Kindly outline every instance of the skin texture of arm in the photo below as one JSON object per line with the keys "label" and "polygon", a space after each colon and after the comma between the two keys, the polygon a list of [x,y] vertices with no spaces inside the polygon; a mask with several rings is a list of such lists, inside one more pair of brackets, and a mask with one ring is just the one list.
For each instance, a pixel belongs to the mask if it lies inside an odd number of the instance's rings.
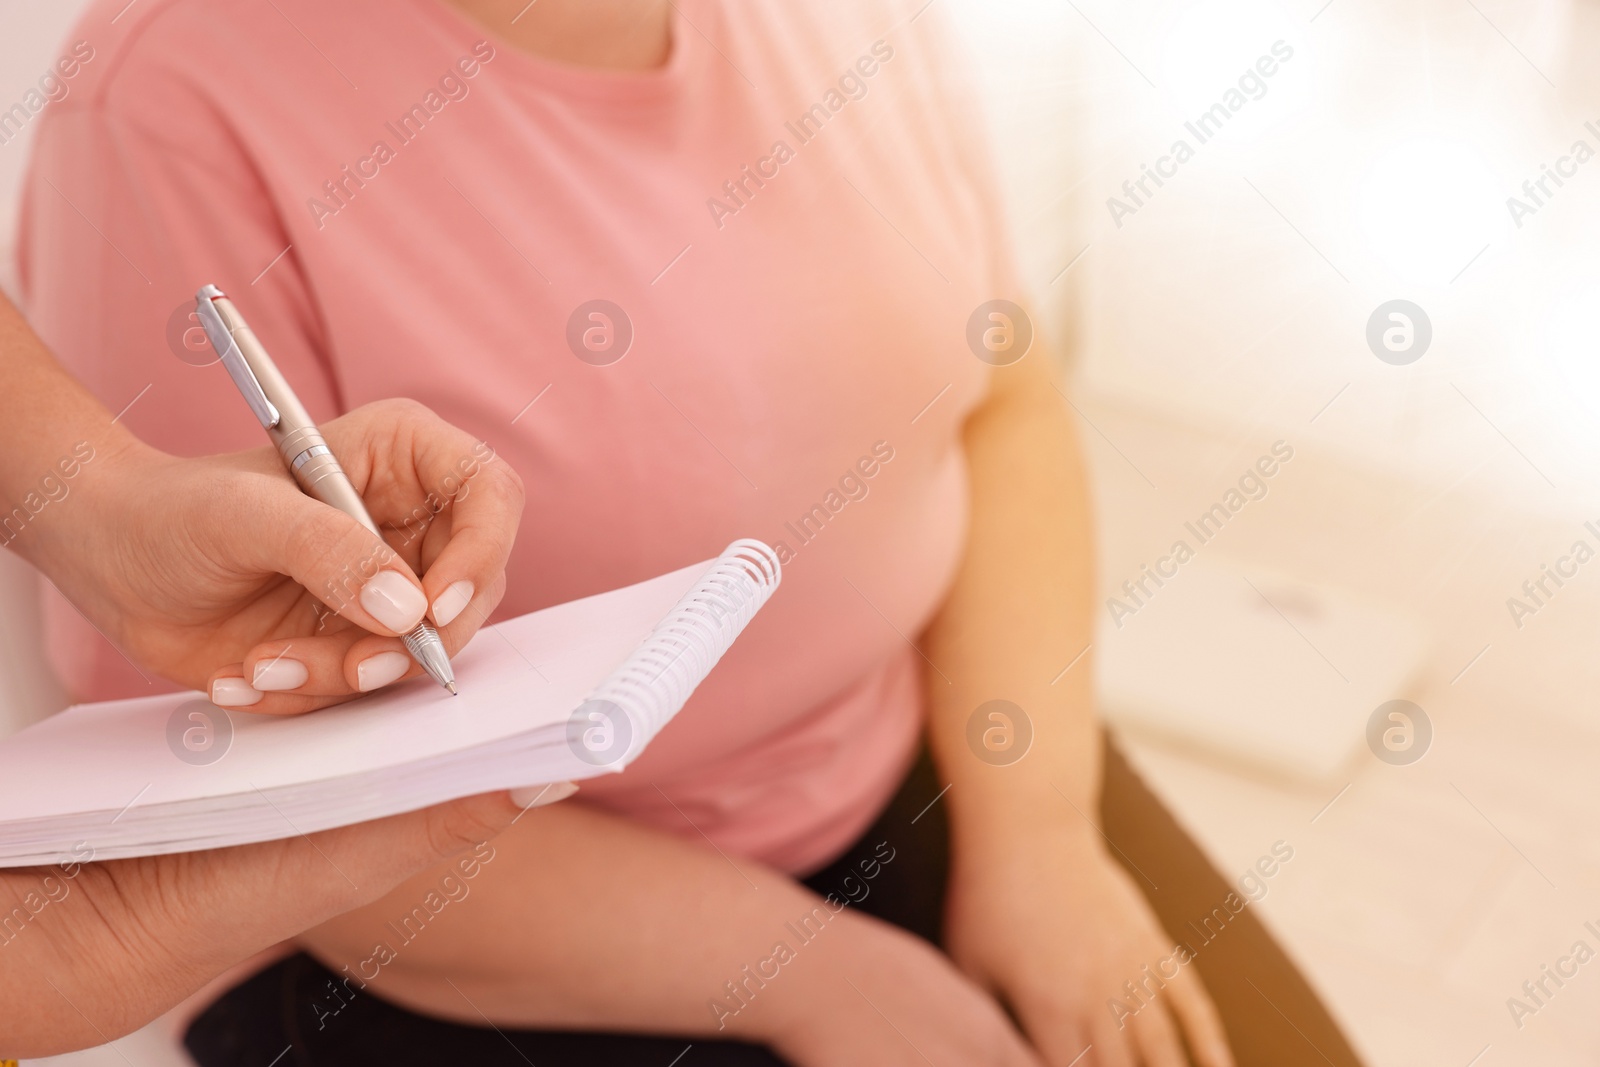
{"label": "skin texture of arm", "polygon": [[[1100,785],[1100,729],[1094,714],[1092,674],[1093,528],[1081,459],[1066,400],[1053,385],[1047,353],[995,370],[989,399],[964,428],[973,497],[968,548],[950,595],[925,636],[925,653],[940,672],[929,671],[930,738],[937,765],[950,786],[953,869],[946,930],[952,954],[964,970],[1010,1005],[1047,1064],[1063,1067],[1090,1049],[1086,1062],[1114,1067],[1135,1064],[1179,1067],[1190,1062],[1181,1052],[1180,1033],[1200,1067],[1231,1065],[1219,1020],[1192,968],[1181,972],[1154,1006],[1120,1027],[1106,1003],[1172,947],[1135,886],[1108,855],[1095,823]],[[968,720],[981,705],[998,698],[1018,705],[1033,727],[1032,747],[1016,762],[994,766],[969,749]]]}
{"label": "skin texture of arm", "polygon": [[[399,644],[365,606],[363,578],[385,571],[410,590],[417,618],[453,581],[472,580],[478,592],[444,631],[447,648],[459,649],[498,599],[523,500],[519,481],[483,459],[471,493],[457,492],[428,514],[426,533],[390,547],[338,512],[301,495],[267,451],[203,460],[176,460],[141,445],[52,360],[10,305],[0,303],[0,496],[5,542],[40,568],[133,657],[177,681],[199,686],[218,676],[244,678],[244,664],[293,656],[309,667],[299,689],[258,695],[259,710],[288,714],[333,702],[354,692],[361,659]],[[409,875],[499,833],[527,807],[570,796],[571,786],[476,797],[355,827],[225,850],[94,864],[77,854],[56,867],[0,870],[0,1058],[47,1055],[103,1043],[146,1023],[237,962],[304,929],[381,896]],[[471,440],[414,405],[380,404],[329,425],[329,437],[380,514],[409,516]],[[309,591],[365,562],[375,564],[315,613]]]}
{"label": "skin texture of arm", "polygon": [[[417,869],[470,849],[501,831],[519,816],[520,806],[500,792],[361,825],[238,848],[103,863],[0,871],[0,922],[7,923],[0,949],[0,1057],[25,1058],[58,1054],[109,1042],[156,1018],[232,966],[306,928],[385,893]],[[540,802],[568,794],[553,788]]]}
{"label": "skin texture of arm", "polygon": [[[916,1047],[941,1049],[941,1062],[1024,1066],[1038,1063],[996,1004],[932,947],[882,922],[843,909],[834,914],[824,901],[779,872],[604,814],[566,804],[520,824],[495,840],[495,859],[478,873],[468,897],[440,912],[414,940],[401,946],[393,930],[439,878],[439,870],[420,876],[387,898],[307,933],[300,941],[334,971],[370,957],[379,941],[394,946],[396,955],[370,985],[375,992],[414,1010],[474,1025],[608,1029],[762,1041],[800,1067],[925,1064]],[[786,927],[808,917],[820,932],[804,944]],[[794,953],[787,962],[772,962],[780,940]],[[741,1000],[730,994],[729,982],[746,990]],[[748,976],[763,969],[769,978],[759,983]]]}

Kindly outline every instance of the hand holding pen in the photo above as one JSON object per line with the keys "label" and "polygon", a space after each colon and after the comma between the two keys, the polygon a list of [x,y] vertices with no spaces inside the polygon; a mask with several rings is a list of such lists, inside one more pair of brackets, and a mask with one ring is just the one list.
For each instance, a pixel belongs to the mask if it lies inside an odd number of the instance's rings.
{"label": "hand holding pen", "polygon": [[[270,710],[302,710],[332,702],[320,697],[374,689],[415,672],[413,661],[452,693],[454,680],[442,640],[423,615],[427,611],[442,628],[470,607],[478,623],[501,595],[503,576],[482,589],[461,578],[437,589],[443,578],[418,582],[405,564],[419,572],[422,541],[413,510],[405,516],[379,514],[387,523],[406,523],[404,531],[389,531],[400,552],[381,540],[383,534],[339,461],[342,457],[357,464],[351,471],[363,485],[372,471],[363,454],[341,457],[332,446],[337,419],[325,439],[235,307],[216,287],[208,286],[197,296],[197,314],[226,369],[275,446],[279,459],[303,492],[353,518],[372,535],[361,572],[338,576],[308,591],[341,615],[309,635],[285,639],[275,655],[270,642],[254,651],[242,678],[217,677],[210,687],[215,704],[257,709],[264,693],[271,693]],[[520,483],[485,446],[454,430],[462,455],[419,455],[416,476],[434,483],[426,491],[435,508],[445,502],[448,537],[428,576],[457,574],[492,542],[498,549],[502,542],[490,533],[516,517],[503,514],[508,493],[499,483],[509,481],[520,503]],[[430,421],[425,439],[437,440],[439,420],[417,404],[383,401],[401,436],[419,420]],[[497,490],[469,503],[462,485],[488,471]],[[350,620],[375,632],[352,639]],[[384,627],[402,638],[406,652],[382,633]],[[496,575],[505,562],[502,550],[494,562]],[[349,537],[366,536],[351,526]],[[340,662],[331,659],[336,649],[343,652]]]}

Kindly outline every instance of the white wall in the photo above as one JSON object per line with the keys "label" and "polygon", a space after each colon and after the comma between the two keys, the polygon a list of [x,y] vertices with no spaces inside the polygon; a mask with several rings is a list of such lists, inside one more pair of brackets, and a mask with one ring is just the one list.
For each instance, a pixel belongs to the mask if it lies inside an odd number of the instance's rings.
{"label": "white wall", "polygon": [[[65,695],[44,662],[35,572],[10,552],[0,552],[0,737],[63,705]],[[33,86],[55,58],[59,44],[87,0],[12,0],[0,10],[0,100],[7,108]],[[14,244],[17,193],[33,131],[30,126],[23,135],[0,146],[0,288],[15,295]]]}
{"label": "white wall", "polygon": [[[1593,61],[1600,9],[1566,0],[1408,0],[1401,2],[1206,0],[1082,0],[1052,17],[1042,4],[1017,2],[1015,22],[1031,12],[1061,57],[1053,73],[1041,61],[1039,40],[974,39],[1011,88],[999,102],[1011,127],[1034,132],[1001,142],[1019,167],[1076,187],[1080,211],[1043,229],[1023,219],[1023,240],[1055,248],[1057,263],[1089,246],[1073,275],[1084,291],[1083,387],[1229,435],[1251,432],[1319,444],[1359,463],[1442,489],[1461,485],[1504,504],[1555,514],[1591,515],[1600,493],[1600,374],[1595,237],[1600,234],[1600,160],[1583,168],[1537,215],[1515,226],[1505,200],[1581,137],[1600,150]],[[1418,302],[1433,320],[1433,346],[1417,364],[1395,367],[1376,360],[1364,341],[1367,319],[1380,304],[1396,297]],[[1266,88],[1204,146],[1184,130],[1279,39],[1295,50]],[[1182,137],[1197,146],[1194,158],[1117,226],[1106,203]],[[1060,128],[1070,100],[1089,127],[1085,151],[1061,160],[1056,147],[1081,131]]]}
{"label": "white wall", "polygon": [[[0,101],[7,108],[37,83],[59,53],[61,43],[80,11],[87,6],[87,0],[9,0],[0,6]],[[15,294],[14,243],[17,195],[33,131],[30,126],[23,135],[0,146],[0,288]]]}

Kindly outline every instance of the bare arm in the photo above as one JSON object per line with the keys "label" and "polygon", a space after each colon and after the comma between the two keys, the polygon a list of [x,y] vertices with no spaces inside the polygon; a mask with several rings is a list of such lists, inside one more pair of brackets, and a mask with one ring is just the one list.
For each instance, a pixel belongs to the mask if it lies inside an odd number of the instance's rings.
{"label": "bare arm", "polygon": [[[971,486],[971,525],[966,553],[951,593],[925,636],[927,655],[949,677],[930,676],[930,740],[940,769],[957,783],[949,793],[956,846],[970,848],[1005,831],[1007,817],[1021,804],[1065,834],[1094,836],[1093,828],[1067,802],[1092,819],[1099,795],[1099,727],[1093,711],[1092,655],[1057,677],[1092,641],[1093,551],[1087,484],[1065,401],[1052,385],[1047,353],[1039,352],[994,372],[989,399],[969,420],[964,438]],[[1032,750],[1017,763],[996,766],[974,758],[967,745],[968,719],[980,703],[1004,698],[1022,708],[1033,726]]]}
{"label": "bare arm", "polygon": [[[1062,801],[1062,796],[1091,818],[1099,798],[1099,726],[1093,716],[1093,657],[1086,656],[1058,679],[1058,675],[1093,639],[1094,552],[1088,488],[1066,404],[1053,387],[1048,353],[1036,352],[1020,362],[995,370],[989,397],[965,427],[965,445],[971,484],[971,529],[955,584],[926,635],[926,652],[950,679],[930,677],[930,738],[940,768],[958,784],[949,792],[956,846],[961,849],[1005,831],[1005,817],[1023,802],[1065,834],[1093,836],[1093,827]],[[1018,704],[1032,723],[1034,742],[1027,758],[1000,767],[975,759],[966,744],[966,722],[977,706],[996,698]]]}
{"label": "bare arm", "polygon": [[[1124,984],[1173,948],[1135,886],[1109,856],[1097,828],[1100,782],[1100,730],[1094,714],[1091,645],[1094,588],[1092,526],[1082,462],[1066,402],[1053,385],[1046,352],[996,370],[989,398],[970,420],[964,435],[973,493],[968,548],[950,596],[926,635],[927,655],[943,672],[929,674],[931,744],[949,787],[953,861],[947,932],[952,953],[964,969],[1011,1004],[1029,1038],[1052,1067],[1066,1067],[1093,1044],[1099,1064],[1166,1067],[1188,1062],[1181,1050],[1185,1042],[1203,1067],[1231,1064],[1219,1020],[1191,967],[1167,985],[1159,1001],[1128,1019],[1108,1010]],[[969,744],[969,721],[982,704],[998,698],[1019,707],[1009,726],[1031,725],[1032,747],[1015,762],[985,760]],[[1003,719],[983,724],[1005,730]]]}
{"label": "bare arm", "polygon": [[[7,385],[0,393],[0,498],[7,510],[26,501],[28,494],[41,492],[40,482],[46,475],[61,479],[60,460],[73,458],[73,446],[84,440],[102,454],[114,455],[140,447],[134,437],[52,358],[11,304],[0,295],[0,373]],[[65,557],[70,549],[66,541],[19,536],[24,527],[13,526],[1,534],[12,548],[37,563]]]}
{"label": "bare arm", "polygon": [[408,875],[498,833],[517,815],[519,808],[501,792],[358,826],[239,848],[154,858],[0,871],[0,1057],[29,1058],[80,1049],[114,1040],[155,1018],[235,964],[313,924],[383,894]]}
{"label": "bare arm", "polygon": [[[44,571],[147,666],[197,686],[268,638],[289,657],[304,655],[314,686],[319,667],[336,672],[346,656],[394,639],[368,633],[357,624],[379,625],[355,602],[347,604],[344,636],[317,636],[318,655],[303,647],[313,621],[306,584],[385,551],[407,587],[421,586],[407,564],[350,519],[300,494],[266,452],[202,460],[177,460],[143,446],[56,364],[8,303],[0,303],[0,524],[5,542]],[[406,876],[506,827],[519,810],[504,793],[318,835],[213,852],[93,864],[91,854],[72,854],[58,867],[0,871],[0,1057],[46,1055],[102,1043],[145,1023],[250,954],[386,892]],[[373,408],[328,426],[359,460],[370,485],[407,508],[420,500],[431,458],[471,445],[471,438],[414,408]],[[458,570],[476,579],[486,613],[498,596],[522,501],[520,484],[508,473],[480,480],[472,507],[456,508],[435,566],[454,548]],[[257,693],[262,710],[294,711],[349,695],[354,680],[335,680],[307,695]],[[456,648],[476,629],[482,615],[469,613],[446,631]]]}
{"label": "bare arm", "polygon": [[394,954],[381,968],[368,964],[375,991],[414,1010],[480,1026],[485,1017],[502,1026],[599,1029],[741,1039],[769,1044],[798,1065],[924,1064],[920,1056],[884,1016],[922,1045],[951,1051],[952,1061],[1026,1065],[1034,1062],[998,1009],[929,945],[849,908],[839,910],[789,878],[748,860],[731,861],[712,849],[576,805],[565,805],[520,824],[494,842],[495,855],[466,890],[424,925],[403,923],[442,875],[438,871],[420,876],[385,899],[310,932],[300,940],[334,971],[362,966],[382,943]]}

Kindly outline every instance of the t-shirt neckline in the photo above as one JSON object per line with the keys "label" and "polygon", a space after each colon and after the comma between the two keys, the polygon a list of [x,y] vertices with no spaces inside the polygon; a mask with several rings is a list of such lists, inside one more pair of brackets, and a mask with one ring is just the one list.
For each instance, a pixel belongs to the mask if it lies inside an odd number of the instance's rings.
{"label": "t-shirt neckline", "polygon": [[665,64],[643,71],[594,68],[542,58],[518,48],[443,0],[416,0],[439,23],[463,39],[486,40],[496,49],[496,66],[514,70],[517,77],[553,93],[601,101],[625,103],[646,101],[671,94],[683,83],[698,47],[694,43],[695,32],[676,3],[670,4],[670,52]]}

